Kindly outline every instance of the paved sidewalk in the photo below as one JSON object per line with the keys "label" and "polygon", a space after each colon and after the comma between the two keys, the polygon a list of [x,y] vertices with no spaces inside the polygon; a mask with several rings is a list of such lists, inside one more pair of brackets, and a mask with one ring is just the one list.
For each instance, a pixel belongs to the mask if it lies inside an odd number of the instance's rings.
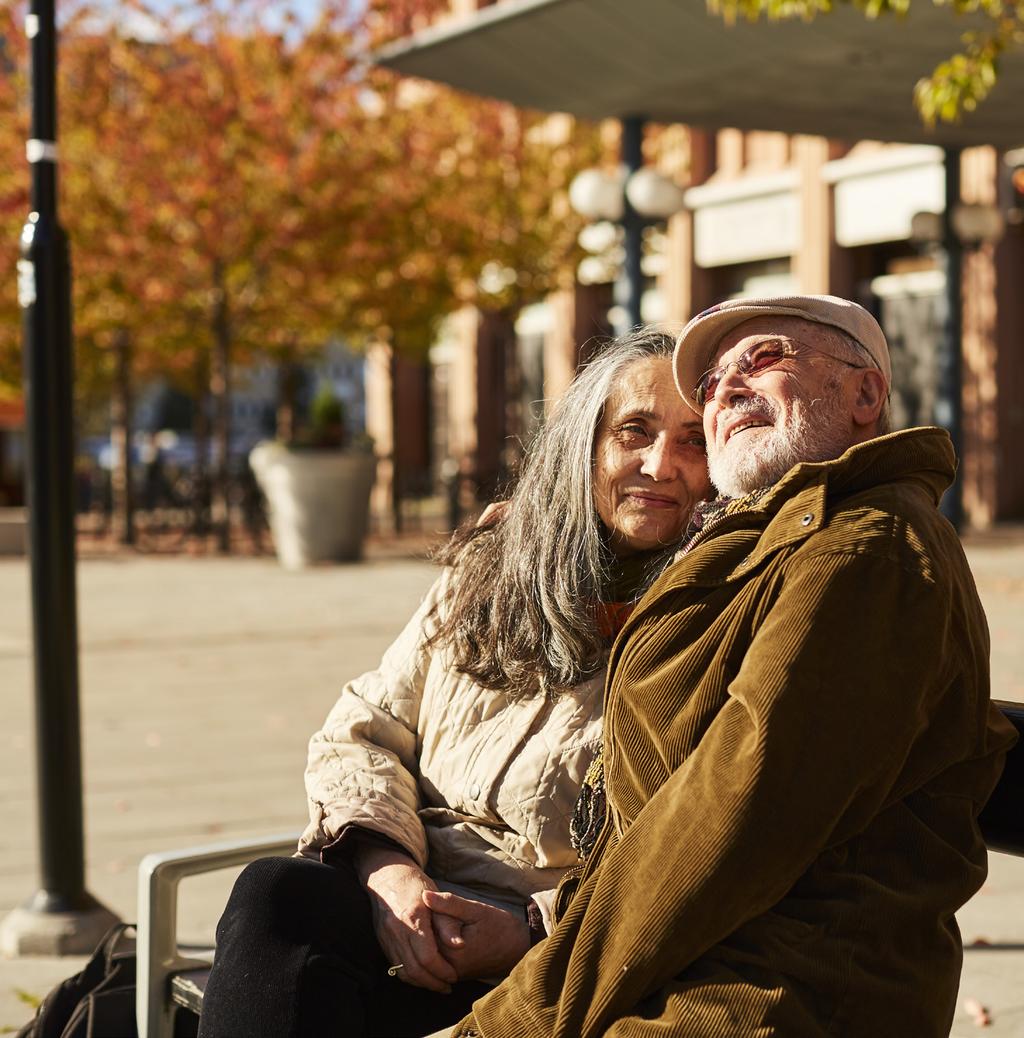
{"label": "paved sidewalk", "polygon": [[[435,572],[427,562],[380,553],[366,563],[285,574],[272,560],[128,556],[84,561],[79,567],[82,702],[89,890],[125,918],[135,917],[135,871],[139,858],[151,851],[302,827],[306,812],[301,777],[308,735],[319,725],[344,679],[371,666],[411,613]],[[0,560],[0,789],[0,916],[32,892],[35,879],[34,763],[27,565],[20,560]],[[960,917],[966,943],[985,942],[967,950],[961,997],[979,999],[993,1014],[992,1036],[1024,1035],[1024,861],[994,855],[990,880]],[[974,542],[968,549],[992,626],[994,684],[998,697],[1024,700],[1024,536],[1023,532]],[[32,1012],[17,994],[40,995],[81,960],[0,961],[0,1034],[23,1023]],[[185,940],[209,938],[233,877],[230,873],[186,882],[181,905]],[[960,1010],[952,1035],[962,1038],[977,1032],[970,1015]]]}

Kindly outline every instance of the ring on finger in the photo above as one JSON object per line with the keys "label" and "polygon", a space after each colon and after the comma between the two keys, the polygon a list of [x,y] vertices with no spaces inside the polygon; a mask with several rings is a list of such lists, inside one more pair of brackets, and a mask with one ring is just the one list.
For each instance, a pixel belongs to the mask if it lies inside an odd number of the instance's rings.
{"label": "ring on finger", "polygon": [[391,977],[396,977],[400,971],[404,968],[404,963],[398,963],[391,966],[387,969],[387,974]]}

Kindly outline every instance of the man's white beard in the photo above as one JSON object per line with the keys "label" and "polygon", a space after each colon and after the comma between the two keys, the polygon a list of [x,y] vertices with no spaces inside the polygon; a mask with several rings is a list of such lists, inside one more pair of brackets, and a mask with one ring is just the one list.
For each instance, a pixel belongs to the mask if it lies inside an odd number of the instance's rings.
{"label": "man's white beard", "polygon": [[[710,478],[721,495],[728,497],[739,497],[775,483],[797,463],[829,460],[839,457],[850,446],[848,427],[841,412],[838,388],[826,386],[825,395],[808,403],[798,398],[794,399],[792,409],[784,426],[767,427],[749,436],[742,434],[719,449],[716,443],[708,442]],[[759,396],[736,401],[731,414],[750,412],[773,422],[778,420],[779,408],[772,400]]]}

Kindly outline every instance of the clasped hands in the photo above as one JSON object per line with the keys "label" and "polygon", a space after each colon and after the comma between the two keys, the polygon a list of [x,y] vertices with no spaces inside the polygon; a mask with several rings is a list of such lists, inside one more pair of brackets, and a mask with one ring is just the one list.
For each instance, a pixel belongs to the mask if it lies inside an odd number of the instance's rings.
{"label": "clasped hands", "polygon": [[447,994],[455,981],[505,975],[530,947],[529,928],[523,915],[477,901],[438,891],[432,880],[407,855],[387,848],[362,847],[356,861],[356,869],[370,897],[377,940],[389,962],[404,965],[398,976],[406,983]]}

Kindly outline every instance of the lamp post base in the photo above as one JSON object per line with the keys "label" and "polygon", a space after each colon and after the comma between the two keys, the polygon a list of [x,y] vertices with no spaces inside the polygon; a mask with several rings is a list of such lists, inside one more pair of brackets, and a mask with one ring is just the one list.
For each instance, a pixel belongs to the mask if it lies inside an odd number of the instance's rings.
{"label": "lamp post base", "polygon": [[92,952],[109,929],[121,920],[114,913],[87,894],[87,902],[82,908],[65,911],[46,911],[29,905],[15,908],[0,923],[0,956],[7,958],[38,956],[56,957],[87,954]]}

